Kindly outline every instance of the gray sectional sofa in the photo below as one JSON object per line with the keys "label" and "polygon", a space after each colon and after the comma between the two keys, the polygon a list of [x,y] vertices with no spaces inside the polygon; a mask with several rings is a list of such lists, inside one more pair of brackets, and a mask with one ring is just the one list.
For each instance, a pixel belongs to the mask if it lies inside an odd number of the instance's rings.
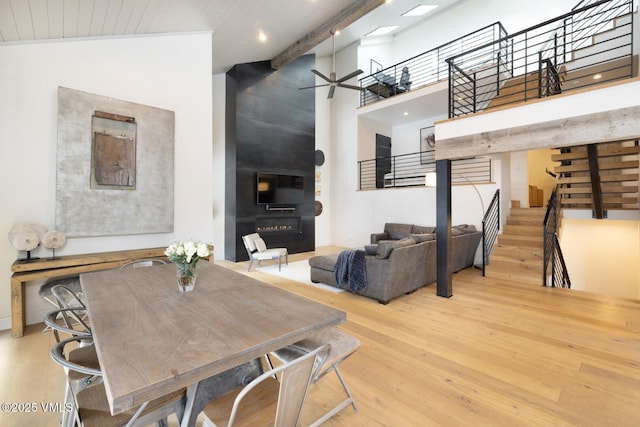
{"label": "gray sectional sofa", "polygon": [[[367,281],[367,289],[357,289],[355,293],[375,299],[384,304],[397,297],[414,291],[436,281],[436,240],[435,227],[425,227],[408,224],[386,223],[383,232],[371,234],[371,244],[365,247],[365,265]],[[472,226],[461,225],[452,227],[452,260],[454,272],[473,265],[475,253],[481,238],[482,233],[478,231]],[[311,281],[337,286],[335,271],[338,254],[311,257],[309,260]]]}

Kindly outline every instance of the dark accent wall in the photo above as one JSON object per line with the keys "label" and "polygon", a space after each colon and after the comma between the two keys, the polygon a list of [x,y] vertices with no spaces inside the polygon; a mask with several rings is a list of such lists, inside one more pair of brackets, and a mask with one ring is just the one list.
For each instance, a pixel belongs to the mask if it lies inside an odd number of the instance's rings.
{"label": "dark accent wall", "polygon": [[[257,224],[265,224],[272,220],[276,224],[300,224],[292,229],[260,232],[268,247],[286,247],[290,254],[315,250],[314,182],[315,174],[315,89],[301,90],[298,88],[315,85],[315,76],[309,71],[315,67],[315,55],[305,55],[277,70],[271,69],[269,61],[235,65],[226,75],[226,119],[225,260],[240,261],[249,259],[240,237],[256,231]],[[285,206],[296,210],[279,211],[267,210],[264,205],[257,205],[257,172],[298,175],[304,176],[304,199],[302,204]]]}

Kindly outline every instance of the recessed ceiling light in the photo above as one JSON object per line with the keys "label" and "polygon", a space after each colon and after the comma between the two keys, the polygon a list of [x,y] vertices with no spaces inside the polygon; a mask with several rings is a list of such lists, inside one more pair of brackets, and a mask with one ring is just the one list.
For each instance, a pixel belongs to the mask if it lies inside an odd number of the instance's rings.
{"label": "recessed ceiling light", "polygon": [[410,114],[408,112],[404,112],[403,114],[404,116],[408,116]]}
{"label": "recessed ceiling light", "polygon": [[398,28],[398,26],[382,26],[384,27],[379,27],[372,31],[366,34],[365,37],[368,37],[379,36],[387,34]]}
{"label": "recessed ceiling light", "polygon": [[423,5],[419,5],[412,9],[401,15],[403,16],[421,16],[425,14],[438,7],[437,5],[427,5],[421,4]]}
{"label": "recessed ceiling light", "polygon": [[600,74],[595,74],[594,76],[593,74],[593,79],[597,80],[598,79],[602,78],[602,75]]}
{"label": "recessed ceiling light", "polygon": [[258,35],[258,40],[261,42],[266,42],[267,38],[266,34],[262,31],[260,31]]}

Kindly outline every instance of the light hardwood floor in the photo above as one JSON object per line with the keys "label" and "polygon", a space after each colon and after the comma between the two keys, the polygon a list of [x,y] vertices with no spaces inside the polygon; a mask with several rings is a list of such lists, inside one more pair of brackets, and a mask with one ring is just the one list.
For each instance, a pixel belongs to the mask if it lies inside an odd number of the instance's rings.
{"label": "light hardwood floor", "polygon": [[[247,263],[217,262],[264,281],[343,310],[347,313],[347,322],[341,327],[361,340],[363,346],[340,368],[360,407],[358,414],[350,406],[328,422],[326,426],[569,426],[640,426],[640,301],[610,297],[563,289],[553,289],[496,279],[482,278],[480,270],[468,269],[453,275],[453,298],[447,299],[435,296],[435,284],[384,305],[349,293],[336,294],[260,272],[246,273]],[[63,397],[63,371],[50,360],[48,353],[53,340],[49,333],[41,334],[42,324],[28,327],[25,338],[11,339],[9,330],[0,332],[0,401],[5,402],[60,402]],[[308,402],[303,413],[303,425],[314,419],[330,401],[340,399],[341,391],[335,375],[329,375],[311,388]],[[46,414],[39,406],[36,414],[0,413],[0,426],[56,426],[59,414]],[[303,260],[314,253],[290,255],[290,261]],[[335,253],[339,247],[318,248],[317,253]]]}

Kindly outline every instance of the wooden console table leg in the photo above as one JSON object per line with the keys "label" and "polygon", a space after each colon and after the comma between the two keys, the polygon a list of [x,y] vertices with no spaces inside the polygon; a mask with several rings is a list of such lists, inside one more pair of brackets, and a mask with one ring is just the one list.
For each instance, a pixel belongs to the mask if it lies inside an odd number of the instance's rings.
{"label": "wooden console table leg", "polygon": [[24,299],[25,283],[17,278],[11,277],[11,313],[12,331],[11,333],[12,337],[21,337],[24,335],[25,319],[25,301]]}

